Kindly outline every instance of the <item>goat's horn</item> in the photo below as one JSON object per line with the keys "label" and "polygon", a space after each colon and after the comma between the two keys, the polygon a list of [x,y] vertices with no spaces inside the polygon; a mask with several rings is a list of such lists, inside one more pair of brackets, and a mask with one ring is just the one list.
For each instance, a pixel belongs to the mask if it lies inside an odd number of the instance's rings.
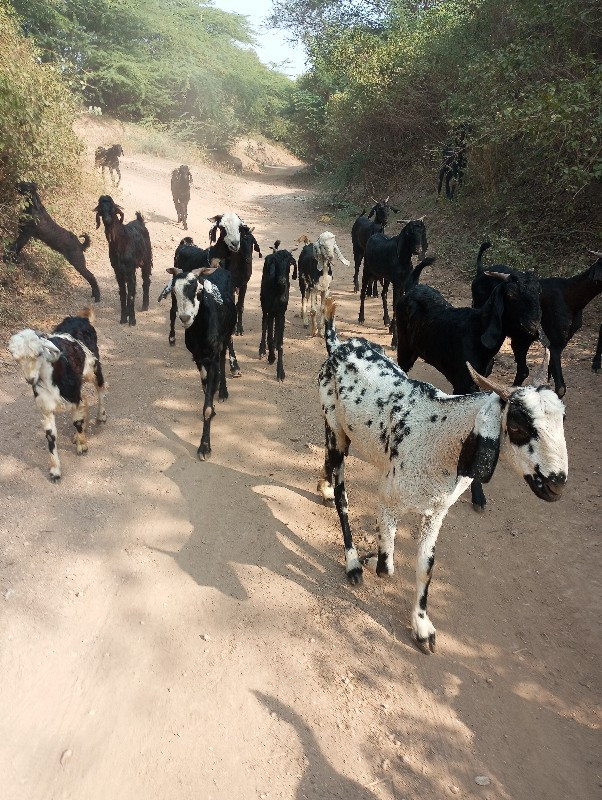
{"label": "goat's horn", "polygon": [[594,256],[599,258],[602,257],[602,252],[592,251],[593,250],[588,250],[587,252]]}
{"label": "goat's horn", "polygon": [[371,195],[369,195],[370,198],[374,204],[378,204],[378,201]]}
{"label": "goat's horn", "polygon": [[503,400],[507,402],[513,390],[513,388],[484,377],[474,370],[470,363],[466,361],[466,365],[473,380],[479,388],[485,391],[490,391],[494,392]]}
{"label": "goat's horn", "polygon": [[484,274],[497,279],[505,281],[508,281],[511,276],[510,273],[501,273],[493,271],[485,271]]}
{"label": "goat's horn", "polygon": [[403,220],[403,219],[401,220],[396,220],[397,224],[407,225],[408,223],[412,221],[411,219],[407,219]]}
{"label": "goat's horn", "polygon": [[387,204],[390,198],[390,195],[389,197],[388,195],[384,201],[385,204]]}
{"label": "goat's horn", "polygon": [[536,374],[531,378],[531,385],[538,386],[545,384],[548,378],[549,354],[546,344],[542,340],[542,344],[544,351],[542,362],[539,367]]}

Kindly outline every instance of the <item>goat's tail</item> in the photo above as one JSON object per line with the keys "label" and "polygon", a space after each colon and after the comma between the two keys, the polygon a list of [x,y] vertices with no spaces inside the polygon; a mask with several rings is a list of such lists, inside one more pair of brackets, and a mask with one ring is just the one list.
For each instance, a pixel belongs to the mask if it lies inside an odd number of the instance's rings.
{"label": "goat's tail", "polygon": [[78,237],[83,240],[82,241],[80,246],[81,246],[82,251],[83,251],[87,250],[91,243],[91,241],[90,237],[87,233],[83,233]]}
{"label": "goat's tail", "polygon": [[86,306],[78,312],[76,316],[88,319],[91,325],[95,325],[95,312],[91,306]]}
{"label": "goat's tail", "polygon": [[482,258],[485,251],[493,246],[490,241],[486,241],[481,244],[478,254],[477,258],[476,265],[477,274],[483,272],[482,262]]}
{"label": "goat's tail", "polygon": [[424,268],[431,265],[436,260],[435,256],[426,258],[419,262],[409,275],[404,284],[404,292],[408,293],[414,286],[418,284],[421,273]]}
{"label": "goat's tail", "polygon": [[145,223],[145,221],[143,216],[140,211],[136,211],[136,219],[143,224]]}
{"label": "goat's tail", "polygon": [[332,297],[327,297],[324,302],[325,341],[328,354],[330,355],[339,343],[335,326],[335,321],[336,303]]}

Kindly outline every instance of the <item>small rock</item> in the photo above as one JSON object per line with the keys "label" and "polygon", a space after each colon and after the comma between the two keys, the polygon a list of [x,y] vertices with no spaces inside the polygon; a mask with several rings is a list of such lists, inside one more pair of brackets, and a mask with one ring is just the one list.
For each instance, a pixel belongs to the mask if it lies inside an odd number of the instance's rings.
{"label": "small rock", "polygon": [[449,788],[450,793],[455,795],[459,793],[460,790],[459,787],[455,786],[456,785],[451,785]]}
{"label": "small rock", "polygon": [[384,759],[382,763],[382,769],[386,771],[387,770],[390,768],[390,760],[388,759]]}
{"label": "small rock", "polygon": [[72,754],[72,750],[71,749],[67,749],[65,750],[64,750],[60,757],[60,763],[63,767],[67,761],[71,758]]}
{"label": "small rock", "polygon": [[201,637],[204,641],[209,641],[211,638],[209,634],[202,634]]}
{"label": "small rock", "polygon": [[476,776],[475,779],[475,783],[480,786],[489,786],[491,782],[489,777],[485,776]]}

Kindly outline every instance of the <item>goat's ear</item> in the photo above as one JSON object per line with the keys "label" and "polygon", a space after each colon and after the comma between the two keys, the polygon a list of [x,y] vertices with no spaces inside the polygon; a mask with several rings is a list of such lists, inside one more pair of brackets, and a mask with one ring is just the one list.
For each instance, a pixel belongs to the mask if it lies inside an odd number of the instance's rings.
{"label": "goat's ear", "polygon": [[223,214],[219,214],[212,217],[208,218],[208,221],[213,222],[216,226],[217,224],[218,226],[221,221]]}
{"label": "goat's ear", "polygon": [[483,346],[489,349],[495,349],[503,336],[502,325],[502,317],[504,309],[504,297],[501,284],[494,289],[494,290],[483,309],[485,313],[489,312],[489,317],[487,327],[481,337],[481,342]]}
{"label": "goat's ear", "polygon": [[175,276],[183,273],[183,270],[180,269],[175,267],[168,267],[170,268],[166,268],[166,272]]}
{"label": "goat's ear", "polygon": [[45,356],[50,363],[54,363],[60,358],[61,352],[59,348],[51,342],[43,338],[42,342],[42,346]]}
{"label": "goat's ear", "polygon": [[457,476],[467,477],[486,483],[491,479],[499,457],[500,443],[501,413],[500,400],[496,397],[491,397],[481,408],[476,417],[474,426],[463,443],[458,459],[457,470]]}

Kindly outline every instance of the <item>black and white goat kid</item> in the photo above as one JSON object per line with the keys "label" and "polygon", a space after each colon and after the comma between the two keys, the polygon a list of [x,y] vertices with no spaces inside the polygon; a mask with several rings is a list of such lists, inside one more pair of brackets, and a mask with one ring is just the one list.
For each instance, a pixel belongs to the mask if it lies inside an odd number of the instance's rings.
{"label": "black and white goat kid", "polygon": [[291,251],[284,249],[278,249],[281,241],[277,240],[272,248],[273,252],[265,258],[261,282],[260,297],[262,312],[262,334],[259,350],[259,358],[266,354],[266,336],[267,334],[268,363],[273,364],[276,359],[275,349],[278,353],[277,370],[277,380],[284,381],[285,375],[283,364],[283,345],[285,321],[285,316],[288,305],[290,286],[290,267],[294,268],[292,277],[294,281],[297,277],[297,263],[292,254],[296,248]]}
{"label": "black and white goat kid", "polygon": [[11,355],[20,366],[27,382],[32,386],[36,404],[42,415],[42,420],[50,455],[50,479],[56,483],[61,477],[61,465],[58,453],[55,413],[71,407],[75,430],[74,439],[78,456],[87,451],[88,447],[86,436],[87,422],[87,402],[82,393],[83,383],[88,382],[95,386],[98,399],[97,422],[106,422],[107,417],[104,403],[105,385],[100,362],[96,332],[93,326],[94,314],[90,308],[86,308],[77,316],[66,317],[49,336],[31,329],[25,329],[11,336],[8,347]]}
{"label": "black and white goat kid", "polygon": [[309,318],[307,313],[308,305],[310,309],[312,336],[323,336],[323,316],[325,299],[329,295],[333,274],[332,267],[336,256],[346,267],[351,263],[343,256],[337,244],[335,234],[325,230],[314,243],[310,243],[307,236],[300,237],[297,241],[305,243],[299,256],[298,265],[299,285],[302,298],[302,316],[304,328],[309,326]]}
{"label": "black and white goat kid", "polygon": [[230,273],[221,267],[200,269],[184,272],[176,267],[171,267],[166,271],[173,275],[172,291],[176,299],[179,318],[185,329],[185,343],[200,373],[204,395],[202,436],[197,452],[200,460],[204,460],[211,452],[210,432],[211,420],[215,415],[214,396],[219,387],[219,400],[226,400],[228,396],[226,381],[225,360],[226,351],[233,334],[236,322],[236,310]]}
{"label": "black and white goat kid", "polygon": [[394,542],[399,519],[411,511],[421,516],[416,575],[416,598],[411,617],[412,632],[418,643],[434,649],[436,631],[427,614],[427,597],[434,563],[436,539],[447,512],[475,478],[487,482],[492,476],[501,453],[540,499],[552,502],[560,497],[567,480],[568,462],[563,426],[564,405],[547,386],[513,388],[504,386],[472,373],[482,392],[462,396],[448,395],[426,383],[410,379],[401,368],[365,339],[353,338],[343,342],[338,339],[334,324],[335,303],[330,299],[326,301],[326,344],[328,356],[319,373],[320,396],[326,436],[325,462],[317,490],[326,502],[335,502],[343,533],[348,582],[361,584],[363,568],[351,536],[344,478],[344,464],[350,443],[380,471],[378,516],[379,520],[378,551],[362,561],[379,575],[392,575]]}

